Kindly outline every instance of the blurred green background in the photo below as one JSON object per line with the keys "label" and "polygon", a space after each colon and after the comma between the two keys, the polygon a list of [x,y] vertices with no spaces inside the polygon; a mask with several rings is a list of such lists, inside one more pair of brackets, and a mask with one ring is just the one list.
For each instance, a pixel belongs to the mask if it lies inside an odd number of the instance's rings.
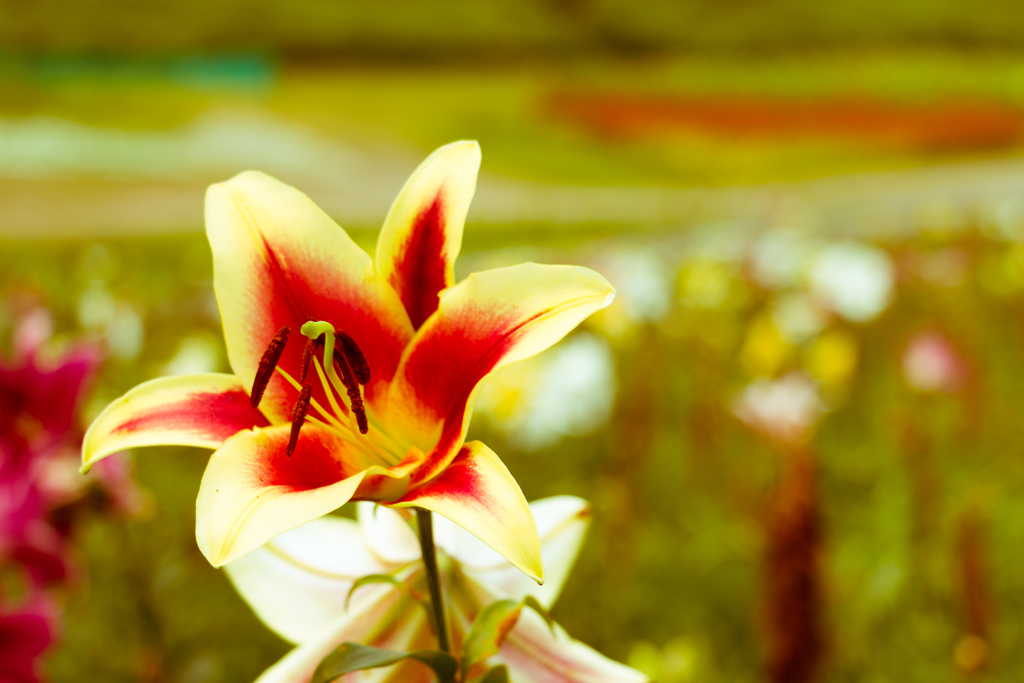
{"label": "blurred green background", "polygon": [[[583,263],[602,272],[621,292],[615,304],[553,350],[492,379],[470,431],[498,451],[530,499],[569,492],[594,502],[592,533],[554,616],[577,638],[664,681],[1016,681],[1024,665],[1024,579],[1017,570],[1024,539],[1024,467],[1018,417],[1024,390],[1024,37],[1023,8],[1013,2],[811,2],[807,0],[444,2],[87,2],[0,0],[0,296],[0,338],[7,340],[21,300],[30,299],[54,310],[59,336],[99,339],[109,354],[85,418],[138,382],[163,374],[227,369],[202,226],[204,186],[248,168],[263,170],[304,190],[370,250],[388,205],[417,163],[436,146],[461,138],[479,139],[485,157],[457,274],[524,261]],[[207,453],[166,447],[134,454],[136,477],[151,494],[150,512],[132,519],[93,515],[75,530],[81,573],[63,596],[66,629],[45,665],[50,681],[250,681],[286,651],[194,547],[194,504]],[[810,674],[786,674],[786,658],[816,663]]]}

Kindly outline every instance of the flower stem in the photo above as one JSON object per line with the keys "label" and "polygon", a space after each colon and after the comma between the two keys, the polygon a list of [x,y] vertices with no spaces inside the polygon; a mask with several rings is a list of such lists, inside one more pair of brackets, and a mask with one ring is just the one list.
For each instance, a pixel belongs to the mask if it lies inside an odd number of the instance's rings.
{"label": "flower stem", "polygon": [[439,649],[446,653],[451,654],[451,649],[449,641],[441,585],[441,580],[438,569],[432,526],[432,512],[415,507],[416,511],[423,560],[426,571],[435,620]]}

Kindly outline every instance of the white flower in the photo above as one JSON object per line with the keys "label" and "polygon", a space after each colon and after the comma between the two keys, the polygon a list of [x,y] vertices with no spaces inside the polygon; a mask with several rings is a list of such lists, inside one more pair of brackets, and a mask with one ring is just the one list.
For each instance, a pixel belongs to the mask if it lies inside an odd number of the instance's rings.
{"label": "white flower", "polygon": [[[435,647],[425,611],[403,591],[389,584],[371,584],[357,589],[347,610],[345,604],[350,589],[360,576],[388,573],[413,584],[422,570],[417,536],[398,511],[363,502],[358,504],[358,521],[325,516],[279,536],[262,547],[225,566],[231,581],[265,624],[297,647],[262,675],[257,683],[307,683],[318,663],[342,642],[351,641],[396,650],[408,650]],[[571,496],[558,496],[530,503],[541,539],[545,584],[540,586],[462,528],[435,515],[435,540],[442,554],[447,611],[456,644],[481,607],[496,600],[532,595],[548,609],[553,605],[573,565],[589,522],[589,503]],[[513,682],[642,683],[648,679],[640,672],[608,659],[569,636],[557,624],[553,633],[538,614],[525,609],[490,665],[506,664]],[[434,674],[419,664],[406,662],[391,668],[351,674],[344,681],[431,681]]]}
{"label": "white flower", "polygon": [[803,441],[824,410],[816,384],[801,372],[792,372],[777,380],[758,380],[747,386],[734,401],[733,413],[752,428],[770,437],[784,442],[795,443]]}
{"label": "white flower", "polygon": [[810,274],[813,290],[820,297],[840,316],[853,322],[866,322],[876,317],[887,307],[891,300],[895,283],[894,267],[890,258],[884,251],[867,245],[852,243],[831,245],[822,250],[816,258]]}
{"label": "white flower", "polygon": [[531,451],[556,445],[564,436],[584,436],[593,432],[606,423],[614,406],[616,387],[614,359],[610,346],[604,338],[582,331],[541,355],[502,369],[483,389],[477,404],[477,410],[487,415],[515,446]]}

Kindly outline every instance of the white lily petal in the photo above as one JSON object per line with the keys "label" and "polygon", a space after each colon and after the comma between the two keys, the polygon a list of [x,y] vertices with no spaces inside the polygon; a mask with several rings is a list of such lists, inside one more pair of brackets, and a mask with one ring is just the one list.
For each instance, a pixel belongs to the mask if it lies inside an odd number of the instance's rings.
{"label": "white lily petal", "polygon": [[516,625],[505,641],[499,654],[490,663],[505,663],[508,667],[512,683],[648,683],[648,677],[636,670],[607,658],[591,648],[573,639],[557,623],[553,633],[542,618],[531,610],[523,610]]}
{"label": "white lily petal", "polygon": [[[648,677],[640,672],[607,658],[584,644],[571,638],[562,627],[556,624],[553,632],[541,616],[527,608],[522,610],[515,626],[506,639],[499,654],[489,660],[489,665],[507,664],[512,683],[648,683]],[[503,597],[490,586],[467,574],[463,585],[478,605],[486,605]]]}
{"label": "white lily petal", "polygon": [[357,502],[357,517],[363,541],[370,550],[384,562],[401,565],[420,559],[421,553],[418,539],[414,530],[401,514],[396,510],[378,505],[369,501]]}
{"label": "white lily petal", "polygon": [[487,546],[467,532],[461,530],[455,555],[468,573],[478,580],[512,597],[519,598],[532,595],[548,609],[555,603],[575,562],[589,526],[590,506],[586,500],[572,496],[555,496],[531,502],[530,507],[538,527],[546,583],[541,586],[511,565]]}
{"label": "white lily petal", "polygon": [[[362,576],[386,572],[392,568],[378,560],[363,544],[359,526],[353,521],[335,517],[323,517],[276,537],[264,546],[225,566],[228,575],[235,587],[267,626],[289,642],[300,643],[316,638],[345,611],[345,601],[354,580]],[[352,609],[357,608],[365,588],[353,595]]]}
{"label": "white lily petal", "polygon": [[[255,683],[307,683],[320,661],[343,642],[356,642],[394,650],[406,650],[418,640],[425,627],[424,610],[399,590],[391,586],[374,586],[363,600],[320,632],[317,638],[298,646],[261,675]],[[373,670],[359,677],[360,682],[388,680],[392,668]]]}

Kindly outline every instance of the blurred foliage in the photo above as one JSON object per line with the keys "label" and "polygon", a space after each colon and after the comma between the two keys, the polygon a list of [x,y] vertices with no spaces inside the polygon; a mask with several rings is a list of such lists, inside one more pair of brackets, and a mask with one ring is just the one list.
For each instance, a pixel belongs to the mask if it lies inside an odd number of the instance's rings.
{"label": "blurred foliage", "polygon": [[626,53],[678,50],[763,50],[905,43],[1021,46],[1022,7],[1010,0],[981,0],[968,6],[951,0],[893,2],[844,0],[828,3],[788,0],[720,3],[707,0],[646,0],[640,3],[617,0],[504,0],[482,4],[466,0],[401,1],[389,3],[386,11],[366,0],[286,2],[282,0],[251,0],[130,2],[45,0],[29,3],[7,0],[0,4],[0,46],[29,51],[142,53],[231,49],[254,49],[309,56],[328,55],[383,56],[412,59],[474,55],[511,56],[534,53],[558,54],[574,50]]}
{"label": "blurred foliage", "polygon": [[[881,245],[895,277],[895,291],[875,316],[859,323],[842,317],[802,265],[789,278],[767,277],[758,255],[768,237],[753,241],[743,253],[719,254],[682,249],[672,235],[650,236],[645,272],[663,272],[664,302],[651,305],[651,291],[632,282],[621,262],[638,244],[609,241],[535,247],[536,260],[587,263],[603,271],[621,291],[616,304],[587,324],[585,332],[608,340],[615,360],[616,403],[608,423],[591,433],[527,451],[483,413],[474,420],[469,438],[482,438],[500,454],[530,499],[559,494],[576,494],[594,502],[593,530],[554,615],[576,638],[657,675],[661,681],[761,681],[766,656],[766,549],[772,542],[771,512],[788,450],[745,425],[734,413],[737,395],[756,380],[800,372],[815,378],[825,412],[804,446],[815,462],[822,535],[823,681],[896,681],[1015,680],[1024,664],[1024,581],[1018,571],[1024,504],[1024,463],[1017,415],[1024,396],[1024,253],[1019,245],[973,228],[961,233],[891,240]],[[136,453],[137,477],[153,494],[153,516],[126,521],[95,517],[76,535],[86,569],[78,588],[67,595],[67,630],[48,667],[54,680],[249,681],[288,649],[265,629],[194,546],[194,500],[206,456],[198,451],[163,447]],[[207,248],[199,236],[103,242],[3,243],[0,289],[6,299],[30,296],[54,309],[60,332],[109,337],[118,324],[89,325],[85,293],[101,287],[143,321],[145,342],[136,356],[109,360],[91,410],[137,383],[174,367],[226,368],[220,340],[197,356],[182,352],[182,339],[218,339]],[[920,332],[940,334],[958,360],[947,384],[929,384],[908,371],[907,350]],[[462,269],[520,261],[520,253],[468,249]],[[807,297],[820,316],[814,325],[794,315],[793,298]]]}
{"label": "blurred foliage", "polygon": [[[127,180],[141,167],[156,166],[151,150],[186,146],[201,126],[220,125],[219,143],[209,168],[184,168],[185,179],[212,182],[245,167],[217,168],[217,156],[258,143],[243,136],[253,125],[278,154],[301,154],[277,141],[306,136],[322,146],[341,142],[340,154],[365,154],[378,159],[411,146],[423,154],[454,139],[477,138],[486,152],[486,173],[552,183],[636,186],[693,186],[793,180],[824,175],[1016,155],[1024,148],[1024,60],[1012,53],[971,55],[943,49],[905,50],[766,57],[692,56],[657,59],[579,59],[557,64],[530,61],[492,66],[466,63],[433,68],[380,65],[282,66],[259,56],[151,59],[67,57],[0,58],[0,150],[6,135],[37,146],[36,156],[53,158],[67,141],[118,142],[119,155],[129,140],[137,140],[137,154],[99,175],[104,179]],[[90,177],[85,169],[59,167],[51,173],[61,180]],[[19,168],[0,158],[0,174],[19,178]],[[85,124],[86,128],[61,126],[63,120]],[[56,129],[44,137],[47,123]]]}

